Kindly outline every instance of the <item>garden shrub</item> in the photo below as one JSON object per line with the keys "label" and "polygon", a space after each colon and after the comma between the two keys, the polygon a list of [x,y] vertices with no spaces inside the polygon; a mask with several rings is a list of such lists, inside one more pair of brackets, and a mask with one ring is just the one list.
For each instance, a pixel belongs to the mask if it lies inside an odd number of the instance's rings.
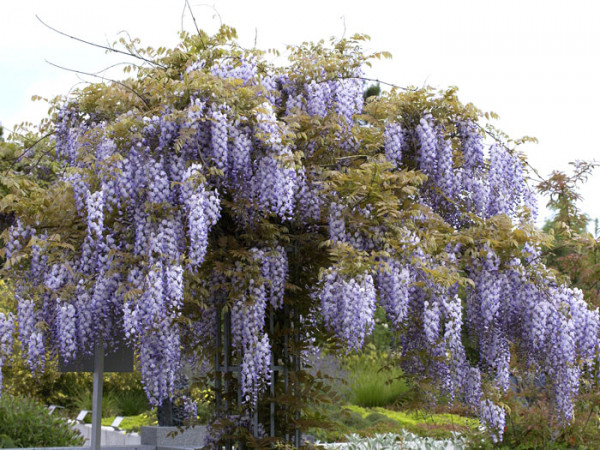
{"label": "garden shrub", "polygon": [[0,443],[3,448],[12,447],[41,447],[74,446],[83,445],[84,439],[77,431],[73,430],[67,421],[61,417],[50,415],[45,407],[28,398],[11,396],[5,393],[0,399]]}
{"label": "garden shrub", "polygon": [[575,405],[574,421],[562,428],[558,428],[556,419],[551,401],[543,390],[530,385],[519,383],[517,393],[514,389],[506,396],[505,403],[508,411],[505,435],[501,445],[494,445],[484,438],[480,443],[473,441],[473,447],[482,449],[495,448],[524,450],[535,449],[593,449],[600,448],[600,433],[598,408],[600,404],[600,392],[595,388],[589,390],[584,389]]}

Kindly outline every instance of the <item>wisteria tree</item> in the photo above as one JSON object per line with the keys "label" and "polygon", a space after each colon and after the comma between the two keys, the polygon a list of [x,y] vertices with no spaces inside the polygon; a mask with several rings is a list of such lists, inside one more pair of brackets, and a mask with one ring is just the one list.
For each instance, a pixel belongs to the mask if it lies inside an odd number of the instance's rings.
{"label": "wisteria tree", "polygon": [[[281,68],[270,65],[262,52],[238,47],[233,30],[224,26],[217,35],[185,35],[176,49],[142,49],[131,43],[124,48],[141,63],[128,68],[136,75],[124,81],[91,84],[63,101],[53,116],[55,156],[62,166],[61,179],[27,200],[5,204],[18,218],[6,235],[6,268],[16,280],[18,316],[0,316],[0,358],[8,354],[15,328],[32,370],[42,370],[47,357],[70,359],[92,351],[96,342],[111,343],[121,335],[134,346],[148,397],[154,405],[173,395],[182,364],[192,362],[210,372],[218,348],[214,326],[224,312],[230,315],[232,358],[240,367],[238,382],[242,393],[235,414],[222,419],[234,427],[213,426],[213,439],[247,430],[248,439],[262,439],[266,430],[248,428],[248,417],[261,408],[267,398],[279,398],[284,425],[280,436],[303,423],[303,403],[317,388],[290,355],[307,355],[327,332],[349,351],[360,349],[373,327],[376,305],[384,308],[399,337],[403,372],[434,386],[441,397],[466,403],[477,413],[495,440],[501,440],[505,424],[501,397],[510,387],[510,374],[518,368],[537,374],[553,397],[556,419],[565,425],[573,418],[573,403],[583,377],[591,376],[598,351],[598,312],[589,310],[578,291],[558,283],[540,261],[540,245],[545,237],[534,227],[535,196],[527,184],[526,162],[511,142],[495,139],[482,128],[483,114],[471,105],[461,105],[454,89],[438,93],[428,89],[393,89],[364,101],[364,66],[381,54],[365,55],[360,48],[365,36],[289,48],[289,64]],[[283,396],[282,378],[273,377],[274,362],[290,369]]]}

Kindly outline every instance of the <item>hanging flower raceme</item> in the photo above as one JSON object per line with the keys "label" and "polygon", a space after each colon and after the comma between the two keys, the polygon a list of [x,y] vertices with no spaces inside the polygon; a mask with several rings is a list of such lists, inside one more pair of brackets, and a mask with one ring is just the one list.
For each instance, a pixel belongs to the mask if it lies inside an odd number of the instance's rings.
{"label": "hanging flower raceme", "polygon": [[135,303],[126,302],[124,306],[124,328],[129,339],[138,341],[140,348],[140,369],[147,394],[152,404],[160,404],[163,399],[171,396],[175,387],[174,384],[180,369],[180,338],[179,327],[172,322],[179,314],[183,301],[183,269],[179,266],[166,266],[158,262],[155,267],[148,272],[143,283],[144,293]]}
{"label": "hanging flower raceme", "polygon": [[263,149],[255,164],[256,169],[250,183],[250,189],[255,202],[258,208],[265,212],[277,215],[283,219],[289,219],[293,216],[295,209],[294,203],[298,182],[298,177],[296,171],[290,165],[292,158],[292,152],[283,142],[283,125],[277,120],[271,104],[264,103],[255,111],[256,123],[254,131],[255,138],[260,142]]}
{"label": "hanging flower raceme", "polygon": [[38,320],[38,315],[33,301],[29,299],[22,299],[17,293],[17,316],[19,340],[26,356],[27,362],[32,370],[38,370],[44,368],[45,358],[45,347],[42,334],[37,326]]}
{"label": "hanging flower raceme", "polygon": [[228,131],[227,116],[216,108],[214,108],[210,114],[212,120],[211,127],[211,151],[210,155],[213,163],[217,168],[223,171],[227,170],[228,166],[229,151],[228,144]]}
{"label": "hanging flower raceme", "polygon": [[366,273],[355,278],[346,279],[340,276],[333,268],[324,275],[323,284],[319,292],[319,297],[321,301],[322,313],[326,323],[349,349],[357,350],[362,348],[365,339],[371,332],[374,325],[374,315],[376,303],[376,293],[372,276]]}
{"label": "hanging flower raceme", "polygon": [[13,316],[9,314],[0,313],[0,393],[3,385],[3,380],[2,369],[7,358],[11,355],[14,337],[15,326]]}
{"label": "hanging flower raceme", "polygon": [[343,215],[343,206],[336,202],[332,202],[329,207],[329,235],[330,239],[333,243],[342,242],[347,240],[345,221]]}
{"label": "hanging flower raceme", "polygon": [[231,316],[233,345],[241,352],[243,361],[241,374],[242,378],[241,383],[242,394],[245,402],[250,402],[255,406],[259,394],[263,389],[270,378],[269,364],[270,358],[265,359],[265,350],[270,347],[268,336],[264,335],[263,329],[265,324],[266,304],[266,294],[264,285],[256,283],[251,279],[246,295],[240,298],[234,305]]}
{"label": "hanging flower raceme", "polygon": [[[296,172],[290,168],[286,168],[283,161],[267,154],[261,158],[251,182],[251,190],[259,210],[277,215],[283,219],[288,219],[292,217],[294,212],[294,207],[295,193],[297,189]],[[283,151],[282,155],[292,156],[288,151]]]}
{"label": "hanging flower raceme", "polygon": [[425,117],[421,118],[419,125],[417,125],[415,129],[419,145],[419,167],[425,174],[434,178],[437,172],[438,150],[438,136],[432,124],[432,119],[429,115]]}
{"label": "hanging flower raceme", "polygon": [[208,245],[208,235],[211,227],[215,225],[220,216],[220,205],[218,194],[213,191],[206,191],[203,185],[196,187],[192,185],[194,176],[200,173],[200,166],[194,165],[188,169],[184,178],[184,182],[188,184],[184,191],[184,199],[188,217],[188,230],[190,241],[189,254],[189,258],[193,266],[197,267],[201,265],[204,259]]}
{"label": "hanging flower raceme", "polygon": [[306,84],[305,87],[307,95],[307,113],[313,116],[325,117],[329,112],[333,100],[330,86],[326,83],[318,83],[313,80],[311,82]]}
{"label": "hanging flower raceme", "polygon": [[17,219],[15,225],[10,228],[8,241],[6,245],[6,258],[9,259],[14,255],[23,249],[23,248],[29,240],[31,236],[35,233],[35,230],[23,224],[21,220]]}
{"label": "hanging flower raceme", "polygon": [[73,359],[77,353],[77,345],[78,341],[77,336],[77,312],[75,307],[73,304],[57,301],[57,333],[59,340],[59,347],[62,357],[65,361],[69,361]]}
{"label": "hanging flower raceme", "polygon": [[[283,247],[279,247],[259,249],[255,248],[251,249],[251,258],[254,264],[258,264],[261,282],[254,278],[247,280],[248,286],[242,289],[244,294],[234,303],[231,314],[232,340],[233,346],[242,354],[241,375],[241,390],[245,402],[253,405],[257,404],[259,394],[263,391],[270,381],[271,373],[271,345],[269,337],[264,331],[268,304],[270,303],[274,310],[281,308],[283,301],[286,280],[288,275],[287,256]],[[236,279],[235,284],[241,286],[245,279],[242,265],[238,264],[236,268]]]}
{"label": "hanging flower raceme", "polygon": [[262,252],[262,265],[261,274],[266,281],[267,297],[272,306],[276,309],[282,307],[285,289],[285,285],[288,274],[288,264],[287,255],[283,247],[279,246],[272,249],[267,249]]}
{"label": "hanging flower raceme", "polygon": [[410,292],[410,285],[412,281],[410,272],[407,267],[403,267],[395,260],[388,260],[386,265],[376,277],[379,296],[379,302],[386,312],[388,317],[395,327],[399,328],[407,317]]}
{"label": "hanging flower raceme", "polygon": [[502,441],[502,437],[505,429],[505,410],[498,406],[488,399],[481,401],[480,412],[480,417],[489,431],[491,432],[491,436],[494,443]]}
{"label": "hanging flower raceme", "polygon": [[399,167],[401,166],[403,148],[404,148],[406,144],[405,142],[406,138],[403,130],[400,124],[396,123],[386,125],[384,134],[384,148],[386,157],[394,166]]}

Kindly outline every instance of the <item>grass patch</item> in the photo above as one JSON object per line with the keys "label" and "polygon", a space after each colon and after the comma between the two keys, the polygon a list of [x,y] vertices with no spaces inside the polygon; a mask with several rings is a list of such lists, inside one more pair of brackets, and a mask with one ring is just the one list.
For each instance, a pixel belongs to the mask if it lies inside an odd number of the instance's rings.
{"label": "grass patch", "polygon": [[349,390],[348,399],[349,403],[365,407],[382,407],[392,405],[408,395],[410,390],[404,378],[401,369],[397,367],[391,367],[381,370],[387,363],[387,357],[377,352],[374,345],[369,344],[363,353],[347,356],[344,361],[345,369],[348,373]]}
{"label": "grass patch", "polygon": [[[424,435],[423,432],[430,429],[450,432],[455,431],[460,432],[477,430],[479,425],[479,420],[449,413],[437,413],[431,414],[420,411],[395,411],[380,407],[372,408],[365,408],[354,405],[348,405],[343,408],[356,413],[367,419],[375,414],[383,416],[396,422],[403,428],[420,435]],[[430,433],[425,434],[432,436]]]}
{"label": "grass patch", "polygon": [[398,369],[387,371],[379,371],[371,365],[371,366],[356,368],[353,372],[353,376],[350,381],[350,403],[364,407],[381,407],[393,404],[406,395],[409,390],[404,380],[399,378],[403,373]]}
{"label": "grass patch", "polygon": [[[149,411],[133,416],[125,417],[119,426],[119,429],[128,432],[139,432],[141,426],[149,426],[157,424],[156,415],[154,411]],[[109,417],[102,418],[102,426],[110,426],[114,420],[115,416]]]}
{"label": "grass patch", "polygon": [[454,414],[444,413],[430,414],[420,411],[396,411],[380,407],[366,408],[355,405],[349,405],[331,410],[329,414],[331,425],[326,428],[315,428],[309,431],[317,439],[324,442],[345,442],[349,434],[356,434],[363,437],[372,437],[378,434],[394,433],[399,434],[404,430],[422,437],[429,437],[437,439],[451,439],[456,432],[467,435],[477,432],[479,423],[477,420]]}
{"label": "grass patch", "polygon": [[114,396],[116,405],[120,415],[129,416],[135,416],[141,414],[149,409],[149,404],[146,395],[143,390],[129,390]]}
{"label": "grass patch", "polygon": [[[93,408],[92,393],[86,389],[82,389],[73,397],[72,402],[75,411],[80,412],[78,411],[85,410],[92,411]],[[102,402],[102,417],[114,417],[120,413],[117,403],[116,395],[109,393],[103,395]],[[91,423],[91,414],[88,414],[84,420],[87,423]]]}

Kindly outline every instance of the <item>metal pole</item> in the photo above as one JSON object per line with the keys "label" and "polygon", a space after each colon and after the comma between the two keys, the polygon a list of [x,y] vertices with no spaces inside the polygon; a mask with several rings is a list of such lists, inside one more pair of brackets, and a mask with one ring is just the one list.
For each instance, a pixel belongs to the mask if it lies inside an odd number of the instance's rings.
{"label": "metal pole", "polygon": [[94,354],[93,390],[92,423],[91,446],[91,450],[100,450],[101,446],[101,428],[102,406],[103,383],[104,361],[104,350],[101,338],[95,347]]}
{"label": "metal pole", "polygon": [[[271,365],[270,372],[271,378],[270,391],[271,395],[270,408],[270,416],[269,420],[270,430],[270,436],[273,437],[275,436],[275,375],[275,353],[274,342],[271,348]],[[273,339],[274,331],[274,310],[271,308],[269,318],[269,327],[271,339]]]}
{"label": "metal pole", "polygon": [[[224,322],[223,344],[224,350],[223,358],[224,370],[224,410],[226,415],[230,415],[229,388],[230,367],[229,366],[230,359],[231,337],[231,312],[226,311],[223,318]],[[232,450],[233,446],[232,442],[229,438],[226,443],[226,450]]]}
{"label": "metal pole", "polygon": [[[290,364],[289,357],[289,337],[288,335],[291,324],[289,318],[289,310],[285,304],[284,307],[284,318],[287,330],[284,336],[284,344],[283,353],[284,357],[283,361],[284,365],[284,392],[287,396],[289,389],[289,368]],[[285,441],[290,443],[290,436],[289,431],[288,424],[286,421],[285,427],[286,431],[285,436]],[[286,420],[289,420],[289,416],[286,410]],[[287,407],[284,406],[284,409],[287,410]]]}
{"label": "metal pole", "polygon": [[220,365],[221,337],[221,308],[217,305],[216,318],[215,316],[216,321],[215,325],[216,333],[215,344],[216,348],[215,355],[215,393],[216,413],[217,417],[221,417],[222,413],[221,394],[221,369]]}
{"label": "metal pole", "polygon": [[225,414],[230,414],[229,401],[229,366],[230,346],[231,330],[230,332],[231,321],[230,312],[226,311],[223,318],[224,322],[223,341],[223,352],[224,392],[224,408]]}
{"label": "metal pole", "polygon": [[[300,359],[298,347],[299,347],[299,336],[297,331],[294,326],[294,321],[290,325],[291,333],[291,339],[293,343],[293,353],[291,358],[294,371],[294,396],[298,396],[299,389],[298,374],[300,370]],[[296,426],[294,432],[294,444],[296,447],[300,447],[301,437],[300,428],[297,426],[297,422],[300,418],[300,412],[298,409],[295,414],[296,422]],[[296,312],[293,308],[289,316],[296,319]]]}

